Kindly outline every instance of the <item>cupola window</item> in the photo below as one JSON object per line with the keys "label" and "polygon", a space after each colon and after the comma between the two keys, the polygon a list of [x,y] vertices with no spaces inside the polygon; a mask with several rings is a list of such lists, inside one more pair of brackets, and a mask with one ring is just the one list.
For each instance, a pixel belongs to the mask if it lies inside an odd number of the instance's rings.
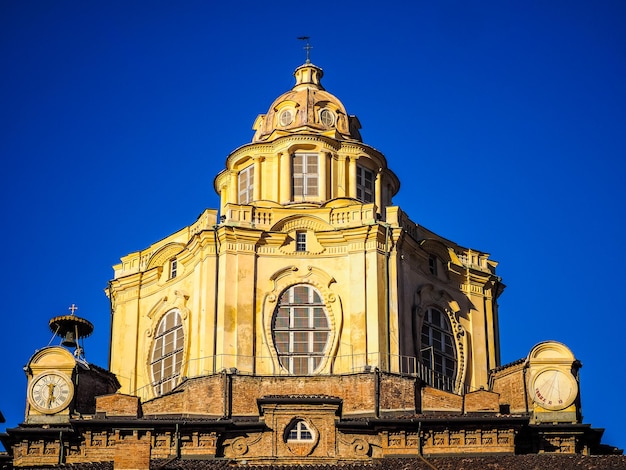
{"label": "cupola window", "polygon": [[166,313],[160,321],[155,334],[151,359],[151,367],[153,388],[156,395],[161,395],[172,390],[177,385],[181,370],[183,355],[184,331],[183,333],[182,319],[179,310],[173,309]]}
{"label": "cupola window", "polygon": [[288,370],[290,374],[301,375],[312,374],[318,370],[324,356],[330,337],[330,327],[325,305],[318,291],[312,286],[300,284],[287,289],[281,296],[272,321],[272,331],[275,346],[281,366]]}
{"label": "cupola window", "polygon": [[244,169],[239,172],[238,179],[238,204],[248,204],[253,201],[254,181],[254,177],[253,164]]}
{"label": "cupola window", "polygon": [[319,179],[318,172],[318,155],[309,153],[299,153],[293,155],[293,196],[294,200],[306,199],[308,197],[318,197],[318,183]]}
{"label": "cupola window", "polygon": [[366,168],[361,166],[357,166],[357,199],[367,203],[374,202],[374,172]]}
{"label": "cupola window", "polygon": [[293,111],[289,109],[283,111],[282,112],[279,119],[280,125],[284,127],[290,125],[293,121]]}
{"label": "cupola window", "polygon": [[434,308],[428,308],[425,315],[421,333],[421,356],[422,362],[431,372],[427,379],[433,387],[451,391],[454,390],[454,380],[456,376],[457,361],[453,335],[450,321],[446,314]]}
{"label": "cupola window", "polygon": [[333,113],[329,110],[327,109],[323,109],[320,114],[320,119],[323,125],[327,127],[331,127],[334,123],[334,117]]}

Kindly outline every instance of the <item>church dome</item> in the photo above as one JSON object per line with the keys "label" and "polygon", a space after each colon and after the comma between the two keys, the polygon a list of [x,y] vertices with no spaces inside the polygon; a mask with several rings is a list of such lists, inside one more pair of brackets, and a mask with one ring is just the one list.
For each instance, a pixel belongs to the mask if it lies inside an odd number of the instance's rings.
{"label": "church dome", "polygon": [[252,142],[271,141],[283,136],[298,133],[323,135],[341,140],[351,140],[362,141],[359,130],[361,126],[356,116],[348,115],[344,106],[339,99],[325,90],[320,81],[324,71],[320,68],[308,62],[295,69],[294,74],[297,83],[291,90],[278,97],[272,104],[267,113],[258,116],[252,128],[256,131]]}

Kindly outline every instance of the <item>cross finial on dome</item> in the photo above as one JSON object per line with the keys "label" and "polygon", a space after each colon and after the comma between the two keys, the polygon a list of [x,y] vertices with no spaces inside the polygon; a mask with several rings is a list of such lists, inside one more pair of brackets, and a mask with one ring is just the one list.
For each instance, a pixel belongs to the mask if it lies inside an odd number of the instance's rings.
{"label": "cross finial on dome", "polygon": [[302,48],[306,50],[306,64],[310,64],[311,63],[310,58],[310,50],[313,48],[309,43],[310,36],[302,36],[297,38],[299,40],[306,41],[306,45]]}

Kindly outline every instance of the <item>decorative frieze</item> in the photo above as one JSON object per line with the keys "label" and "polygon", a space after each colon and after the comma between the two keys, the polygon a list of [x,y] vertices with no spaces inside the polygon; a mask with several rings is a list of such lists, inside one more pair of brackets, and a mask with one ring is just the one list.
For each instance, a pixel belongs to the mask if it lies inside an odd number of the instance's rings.
{"label": "decorative frieze", "polygon": [[432,430],[426,431],[423,435],[423,454],[440,455],[446,454],[451,455],[457,454],[502,453],[514,453],[514,441],[515,433],[514,429],[486,429],[450,429]]}

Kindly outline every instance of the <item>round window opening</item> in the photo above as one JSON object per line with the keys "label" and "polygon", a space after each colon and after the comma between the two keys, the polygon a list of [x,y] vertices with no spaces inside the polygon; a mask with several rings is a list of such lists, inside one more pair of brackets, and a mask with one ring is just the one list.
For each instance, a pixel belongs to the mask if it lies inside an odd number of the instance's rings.
{"label": "round window opening", "polygon": [[284,110],[280,115],[280,122],[281,126],[286,126],[292,123],[293,119],[293,112],[290,110]]}
{"label": "round window opening", "polygon": [[322,109],[320,116],[322,124],[329,127],[333,125],[334,121],[334,117],[333,113],[329,110],[328,109],[324,109],[323,111]]}
{"label": "round window opening", "polygon": [[297,420],[291,424],[287,430],[286,437],[287,442],[303,443],[312,442],[314,441],[314,433],[304,420]]}

